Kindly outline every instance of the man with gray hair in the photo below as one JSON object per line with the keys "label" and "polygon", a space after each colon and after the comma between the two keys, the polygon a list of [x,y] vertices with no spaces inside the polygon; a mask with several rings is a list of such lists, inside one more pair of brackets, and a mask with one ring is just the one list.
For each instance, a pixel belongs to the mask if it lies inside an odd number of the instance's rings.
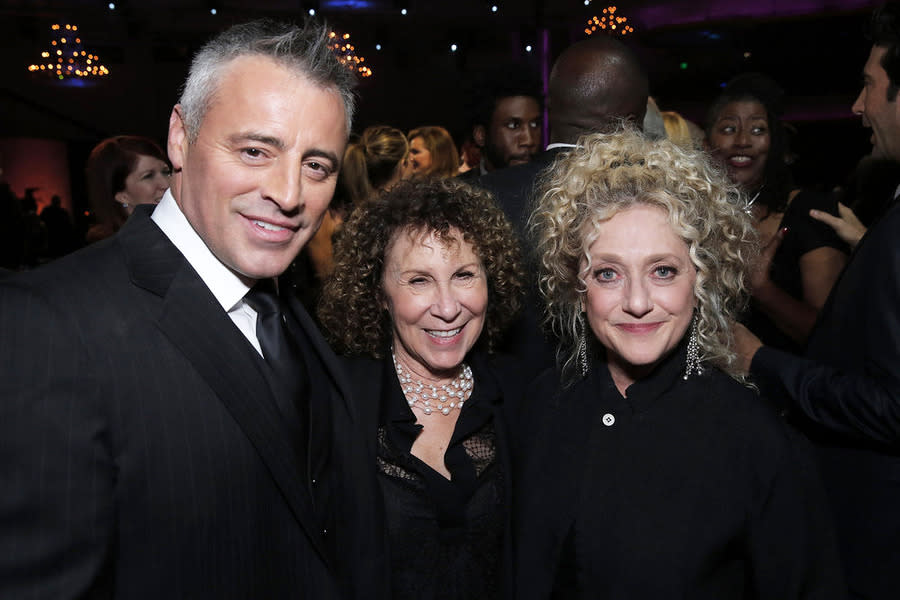
{"label": "man with gray hair", "polygon": [[352,77],[329,51],[326,28],[260,22],[235,26],[205,45],[194,59],[182,98],[170,116],[168,151],[174,170],[171,187],[156,207],[140,207],[117,236],[40,269],[5,279],[0,287],[0,589],[1,598],[378,598],[384,588],[375,508],[379,499],[373,464],[365,456],[367,437],[354,416],[338,365],[307,314],[295,300],[278,296],[278,277],[315,232],[333,193],[353,114]]}

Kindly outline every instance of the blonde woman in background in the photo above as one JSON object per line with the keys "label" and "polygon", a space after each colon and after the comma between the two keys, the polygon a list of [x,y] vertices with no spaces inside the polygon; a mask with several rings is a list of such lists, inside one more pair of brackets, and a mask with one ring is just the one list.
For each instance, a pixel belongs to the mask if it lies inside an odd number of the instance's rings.
{"label": "blonde woman in background", "polygon": [[369,199],[374,192],[387,188],[401,179],[409,154],[409,146],[406,136],[398,129],[384,125],[375,125],[364,130],[358,141],[349,144],[345,152],[343,166],[340,174],[339,185],[353,208]]}
{"label": "blonde woman in background", "polygon": [[417,178],[429,177],[440,178],[448,178],[457,175],[460,162],[459,154],[452,137],[445,128],[437,126],[426,126],[412,129],[408,135],[410,155],[407,176]]}

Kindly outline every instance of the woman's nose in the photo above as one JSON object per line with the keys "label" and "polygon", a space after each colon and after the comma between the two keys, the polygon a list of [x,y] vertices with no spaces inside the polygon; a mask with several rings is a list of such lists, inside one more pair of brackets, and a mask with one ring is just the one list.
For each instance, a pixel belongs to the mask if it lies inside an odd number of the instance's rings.
{"label": "woman's nose", "polygon": [[623,310],[627,313],[635,317],[639,318],[650,312],[653,308],[653,304],[650,292],[647,288],[647,283],[639,281],[633,281],[626,284],[624,301],[623,302]]}
{"label": "woman's nose", "polygon": [[453,290],[448,287],[440,286],[436,291],[436,296],[432,306],[432,310],[435,315],[448,322],[452,321],[457,317],[461,310],[461,305]]}

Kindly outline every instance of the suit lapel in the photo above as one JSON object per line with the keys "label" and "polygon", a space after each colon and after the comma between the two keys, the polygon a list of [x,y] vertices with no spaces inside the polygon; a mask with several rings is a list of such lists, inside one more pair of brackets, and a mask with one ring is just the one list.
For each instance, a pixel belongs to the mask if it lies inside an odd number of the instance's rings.
{"label": "suit lapel", "polygon": [[326,374],[341,397],[348,414],[355,421],[354,409],[350,400],[351,396],[346,375],[343,367],[323,337],[312,319],[297,298],[291,297],[288,301],[289,307],[298,324],[302,329],[303,336],[310,342],[312,348],[326,368]]}
{"label": "suit lapel", "polygon": [[163,297],[158,327],[181,352],[207,383],[244,432],[258,452],[295,516],[325,560],[330,560],[322,545],[319,529],[314,515],[308,490],[301,480],[299,466],[283,418],[277,408],[269,386],[253,354],[254,350],[237,328],[196,273],[178,251],[151,220],[148,212],[134,215],[119,237],[134,284]]}
{"label": "suit lapel", "polygon": [[346,377],[343,373],[343,368],[321,335],[312,319],[296,298],[290,297],[287,302],[293,318],[286,319],[289,329],[294,338],[305,342],[302,347],[310,374],[309,418],[308,445],[306,454],[310,462],[308,466],[310,475],[320,472],[331,452],[334,432],[334,422],[345,422],[338,412],[342,406],[351,423],[355,420]]}

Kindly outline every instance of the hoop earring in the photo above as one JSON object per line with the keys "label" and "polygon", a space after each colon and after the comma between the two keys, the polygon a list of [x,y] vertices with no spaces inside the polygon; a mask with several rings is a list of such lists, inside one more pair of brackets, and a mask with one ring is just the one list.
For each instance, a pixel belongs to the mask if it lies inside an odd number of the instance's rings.
{"label": "hoop earring", "polygon": [[690,334],[687,349],[685,372],[683,376],[683,380],[687,380],[691,374],[702,375],[703,371],[700,365],[699,355],[698,328],[698,318],[695,312],[690,328]]}

